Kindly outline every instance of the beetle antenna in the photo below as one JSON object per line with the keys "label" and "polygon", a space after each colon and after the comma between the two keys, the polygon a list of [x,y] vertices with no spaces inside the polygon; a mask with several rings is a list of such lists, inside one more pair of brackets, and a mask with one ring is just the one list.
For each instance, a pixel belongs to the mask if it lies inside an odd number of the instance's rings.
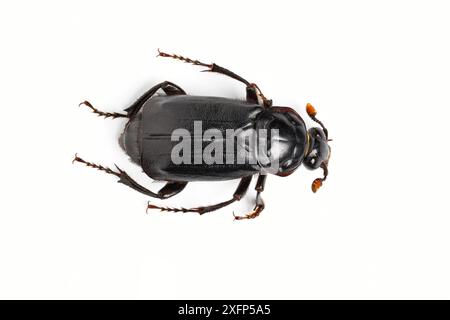
{"label": "beetle antenna", "polygon": [[307,103],[306,108],[307,113],[310,118],[321,126],[325,134],[327,139],[328,139],[328,131],[321,121],[316,118],[317,111],[315,109],[310,103]]}
{"label": "beetle antenna", "polygon": [[322,177],[324,178],[316,178],[313,182],[311,187],[313,192],[315,193],[322,185],[323,181],[325,181],[327,177],[328,173],[327,163],[325,162],[323,162],[320,167],[323,169],[324,176]]}

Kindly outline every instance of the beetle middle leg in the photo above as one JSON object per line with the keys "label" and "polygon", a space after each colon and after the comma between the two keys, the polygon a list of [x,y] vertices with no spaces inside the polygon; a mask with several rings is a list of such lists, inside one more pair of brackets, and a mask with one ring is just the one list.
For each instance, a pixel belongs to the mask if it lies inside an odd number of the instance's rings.
{"label": "beetle middle leg", "polygon": [[84,101],[80,103],[79,106],[84,105],[91,109],[93,113],[97,114],[99,116],[103,116],[106,118],[110,117],[114,119],[117,118],[121,117],[128,118],[128,115],[120,113],[112,112],[104,112],[97,109],[88,101]]}
{"label": "beetle middle leg", "polygon": [[253,176],[249,176],[241,179],[239,184],[234,194],[232,199],[214,205],[197,207],[195,208],[178,208],[162,207],[158,206],[148,203],[147,209],[160,209],[161,211],[176,212],[183,212],[181,213],[190,212],[195,212],[201,215],[205,213],[214,211],[220,209],[233,203],[233,202],[241,200],[247,191]]}
{"label": "beetle middle leg", "polygon": [[132,118],[136,114],[137,114],[140,109],[147,100],[155,94],[161,88],[168,96],[173,95],[186,95],[186,92],[182,88],[177,85],[173,83],[168,81],[163,82],[156,85],[151,88],[136,100],[132,105],[125,109],[127,113],[129,118]]}
{"label": "beetle middle leg", "polygon": [[146,101],[151,97],[160,89],[164,91],[166,95],[186,95],[186,92],[182,88],[177,85],[173,83],[168,81],[163,82],[158,84],[151,88],[137,99],[132,105],[125,110],[128,114],[124,114],[115,112],[105,112],[101,111],[96,108],[88,101],[84,101],[79,104],[79,106],[84,105],[91,109],[93,113],[106,118],[113,118],[113,119],[121,117],[124,118],[132,118],[139,110]]}
{"label": "beetle middle leg", "polygon": [[205,72],[214,72],[222,74],[230,77],[245,84],[247,89],[247,101],[253,103],[259,103],[258,97],[260,97],[264,106],[269,108],[272,104],[272,100],[266,98],[261,91],[257,85],[248,81],[242,77],[229,70],[218,65],[214,63],[208,64],[179,55],[174,54],[170,54],[163,52],[158,49],[158,56],[171,58],[195,65],[206,67],[209,68],[203,71]]}
{"label": "beetle middle leg", "polygon": [[133,189],[148,196],[161,199],[166,199],[175,195],[182,191],[186,186],[188,182],[167,182],[165,186],[160,189],[157,193],[152,192],[141,185],[131,178],[126,172],[122,170],[116,165],[117,172],[107,167],[89,162],[75,155],[73,162],[79,162],[84,164],[89,167],[114,175],[119,178],[118,182],[124,184]]}

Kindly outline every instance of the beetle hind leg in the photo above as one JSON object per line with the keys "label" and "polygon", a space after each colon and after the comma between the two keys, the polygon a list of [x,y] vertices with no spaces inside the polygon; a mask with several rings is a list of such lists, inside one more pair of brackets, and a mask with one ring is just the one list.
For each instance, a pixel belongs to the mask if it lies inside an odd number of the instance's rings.
{"label": "beetle hind leg", "polygon": [[118,182],[123,184],[141,193],[151,197],[162,199],[166,199],[175,195],[182,191],[186,186],[188,182],[167,182],[165,186],[156,193],[149,190],[144,187],[137,182],[129,176],[126,172],[122,170],[116,165],[116,171],[104,166],[89,162],[81,158],[76,154],[72,162],[79,162],[84,164],[89,167],[105,172],[109,174],[114,175],[119,178]]}

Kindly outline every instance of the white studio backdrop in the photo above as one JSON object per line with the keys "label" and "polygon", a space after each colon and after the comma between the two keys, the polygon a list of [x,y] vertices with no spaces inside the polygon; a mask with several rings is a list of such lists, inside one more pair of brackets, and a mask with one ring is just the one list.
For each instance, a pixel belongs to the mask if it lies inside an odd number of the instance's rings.
{"label": "white studio backdrop", "polygon": [[[2,124],[0,227],[0,298],[36,298],[215,299],[219,298],[312,299],[341,299],[450,298],[449,211],[448,203],[450,44],[448,40],[450,5],[445,1],[223,1],[77,1],[5,1],[0,4],[0,88]],[[245,89],[240,83],[219,75],[198,72],[201,68],[155,56],[157,48],[208,62],[215,62],[257,83],[275,105],[291,106],[306,119],[305,105],[312,102],[333,138],[329,178],[316,195],[310,191],[311,181],[322,173],[300,169],[287,178],[269,176],[263,196],[267,207],[260,217],[251,221],[233,221],[232,212],[243,214],[253,208],[254,187],[241,202],[208,215],[144,212],[149,198],[115,182],[116,178],[71,162],[75,152],[88,160],[110,166],[117,164],[154,191],[163,185],[146,177],[123,153],[116,141],[126,122],[99,118],[77,104],[86,99],[105,111],[121,111],[148,88],[166,79],[175,82],[191,94],[244,98]],[[191,183],[182,194],[155,204],[190,207],[228,200],[238,181],[219,183]]]}

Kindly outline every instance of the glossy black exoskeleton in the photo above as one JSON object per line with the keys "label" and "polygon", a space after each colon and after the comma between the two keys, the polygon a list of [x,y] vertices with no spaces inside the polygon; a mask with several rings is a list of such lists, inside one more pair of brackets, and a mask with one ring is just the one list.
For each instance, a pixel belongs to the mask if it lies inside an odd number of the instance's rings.
{"label": "glossy black exoskeleton", "polygon": [[[250,82],[230,71],[215,64],[207,64],[177,55],[168,54],[159,51],[159,56],[172,58],[208,68],[206,71],[221,73],[246,84],[246,101],[216,97],[187,95],[185,91],[173,83],[166,81],[151,88],[123,113],[111,113],[99,111],[86,101],[80,104],[88,106],[96,114],[107,117],[129,119],[119,140],[119,144],[130,157],[131,161],[139,165],[150,178],[167,182],[165,186],[156,193],[149,190],[139,184],[117,166],[115,170],[86,161],[76,155],[74,161],[80,162],[118,177],[120,182],[148,196],[163,199],[176,195],[184,189],[189,181],[211,181],[241,179],[231,199],[218,204],[187,209],[178,208],[159,207],[149,203],[147,209],[160,209],[165,211],[206,213],[219,209],[239,200],[245,195],[253,175],[258,174],[256,186],[257,193],[255,209],[245,216],[235,216],[236,220],[256,218],[265,207],[260,194],[264,189],[267,173],[286,176],[295,171],[302,163],[309,169],[323,168],[324,176],[313,181],[312,189],[315,193],[329,173],[327,167],[330,154],[328,131],[316,117],[316,110],[308,103],[306,109],[311,119],[321,126],[307,129],[304,120],[290,107],[275,107],[262,93],[257,85]],[[210,158],[206,158],[205,153],[209,147]],[[158,90],[164,91],[165,95],[157,95]]]}

